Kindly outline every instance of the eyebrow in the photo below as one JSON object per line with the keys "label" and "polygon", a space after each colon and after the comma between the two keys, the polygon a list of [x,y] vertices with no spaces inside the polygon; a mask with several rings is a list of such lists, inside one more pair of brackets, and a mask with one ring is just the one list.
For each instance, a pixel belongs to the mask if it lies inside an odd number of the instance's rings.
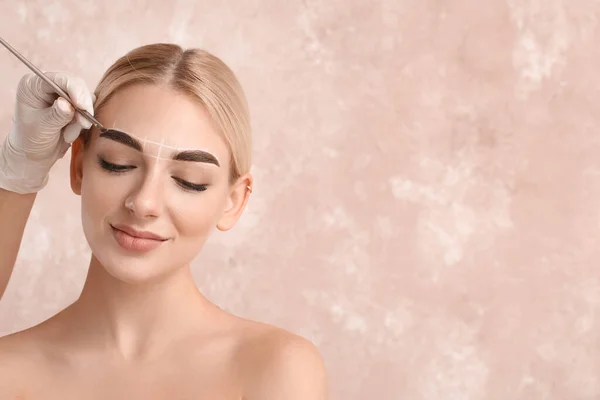
{"label": "eyebrow", "polygon": [[[219,162],[215,156],[208,152],[200,150],[184,150],[173,155],[172,159],[178,161],[187,161],[209,163],[220,167]],[[125,132],[113,129],[108,129],[100,134],[100,137],[106,138],[125,145],[134,149],[140,152],[143,152],[143,148],[141,142]]]}

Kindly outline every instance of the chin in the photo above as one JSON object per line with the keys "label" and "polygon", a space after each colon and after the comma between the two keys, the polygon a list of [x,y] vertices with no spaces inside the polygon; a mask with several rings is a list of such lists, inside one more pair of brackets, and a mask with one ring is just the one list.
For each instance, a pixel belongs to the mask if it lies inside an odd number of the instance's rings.
{"label": "chin", "polygon": [[151,262],[137,259],[124,259],[121,257],[112,257],[104,255],[95,255],[103,269],[114,278],[124,283],[135,285],[153,282],[159,280],[171,271],[162,271]]}
{"label": "chin", "polygon": [[150,283],[161,280],[173,273],[180,268],[171,263],[167,264],[159,257],[132,257],[116,253],[106,249],[99,249],[96,251],[92,248],[93,256],[99,267],[115,279],[124,283],[137,285],[138,284]]}

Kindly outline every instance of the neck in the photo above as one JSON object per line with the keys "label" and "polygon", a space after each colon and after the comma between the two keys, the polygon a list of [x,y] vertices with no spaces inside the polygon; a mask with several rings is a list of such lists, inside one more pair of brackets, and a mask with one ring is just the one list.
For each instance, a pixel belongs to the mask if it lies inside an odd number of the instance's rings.
{"label": "neck", "polygon": [[93,337],[93,343],[100,344],[103,350],[114,350],[127,359],[146,358],[163,350],[170,343],[181,337],[206,327],[208,318],[213,314],[216,307],[202,296],[196,286],[188,265],[160,280],[149,283],[133,284],[122,282],[110,275],[96,259],[92,257],[88,274],[80,298],[69,308],[69,313],[77,327],[80,337],[87,337],[86,343]]}

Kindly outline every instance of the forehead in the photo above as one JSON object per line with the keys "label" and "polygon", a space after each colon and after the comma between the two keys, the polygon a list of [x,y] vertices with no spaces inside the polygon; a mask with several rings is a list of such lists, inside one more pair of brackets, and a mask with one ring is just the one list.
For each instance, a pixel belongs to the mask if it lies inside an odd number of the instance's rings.
{"label": "forehead", "polygon": [[199,102],[167,86],[149,85],[141,85],[137,84],[120,90],[111,97],[99,112],[97,116],[101,123],[107,128],[114,128],[125,132],[141,140],[151,143],[162,143],[166,146],[173,148],[206,150],[216,155],[224,161],[230,158],[228,148],[222,136],[213,123],[208,112]]}

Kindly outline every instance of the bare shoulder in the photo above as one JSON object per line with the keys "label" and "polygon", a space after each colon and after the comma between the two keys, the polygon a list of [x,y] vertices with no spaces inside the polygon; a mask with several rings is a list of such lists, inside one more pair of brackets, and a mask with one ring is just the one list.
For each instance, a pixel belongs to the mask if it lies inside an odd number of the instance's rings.
{"label": "bare shoulder", "polygon": [[6,336],[0,338],[0,398],[12,398],[26,386],[26,377],[34,374],[39,368],[41,359],[40,354],[36,348],[36,344],[28,330]]}
{"label": "bare shoulder", "polygon": [[327,398],[327,384],[326,371],[322,357],[315,345],[305,338],[279,328],[255,322],[247,322],[245,338],[240,347],[240,364],[244,370],[246,392],[244,399],[253,400],[272,399],[276,398],[312,400],[323,400]]}
{"label": "bare shoulder", "polygon": [[31,335],[29,331],[24,331],[15,333],[0,337],[0,368],[13,362],[24,358],[27,359],[31,357],[33,348],[32,344],[33,344]]}
{"label": "bare shoulder", "polygon": [[35,329],[30,328],[26,330],[8,335],[0,338],[0,370],[14,370],[14,367],[28,365],[39,365],[40,360],[43,359],[38,336]]}
{"label": "bare shoulder", "polygon": [[0,368],[8,368],[25,366],[37,370],[47,366],[49,351],[53,349],[56,341],[54,339],[58,332],[52,324],[53,318],[47,320],[29,328],[0,338]]}

